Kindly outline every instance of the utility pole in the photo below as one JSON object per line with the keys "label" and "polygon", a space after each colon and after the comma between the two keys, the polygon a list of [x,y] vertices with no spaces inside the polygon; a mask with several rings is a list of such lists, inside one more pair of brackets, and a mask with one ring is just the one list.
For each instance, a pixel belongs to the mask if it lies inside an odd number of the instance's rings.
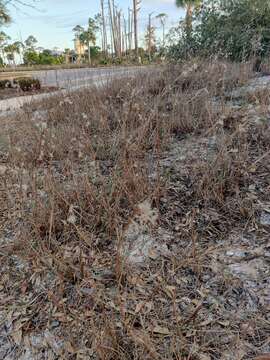
{"label": "utility pole", "polygon": [[135,48],[135,52],[137,60],[139,59],[138,36],[138,13],[140,9],[139,6],[141,2],[140,0],[133,0],[133,8],[134,26],[134,32]]}

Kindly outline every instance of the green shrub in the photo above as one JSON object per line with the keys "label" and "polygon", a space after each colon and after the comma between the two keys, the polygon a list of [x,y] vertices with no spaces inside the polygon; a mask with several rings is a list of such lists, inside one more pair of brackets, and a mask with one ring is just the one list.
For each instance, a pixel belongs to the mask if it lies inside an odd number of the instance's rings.
{"label": "green shrub", "polygon": [[45,50],[41,53],[37,53],[37,52],[33,50],[29,50],[24,53],[24,64],[29,65],[52,65],[63,64],[66,58],[62,55],[58,56],[51,54],[53,53],[49,50]]}
{"label": "green shrub", "polygon": [[255,56],[268,56],[270,53],[270,32],[269,28],[270,16],[270,2],[265,0],[204,0],[203,6],[194,12],[193,21],[193,27],[191,32],[187,34],[185,30],[185,24],[183,23],[169,33],[174,43],[169,48],[168,57],[174,60],[186,59],[195,55],[208,57],[210,56],[223,58],[227,58],[234,61],[244,61]]}
{"label": "green shrub", "polygon": [[107,58],[104,58],[100,60],[99,63],[101,65],[108,65],[109,62]]}
{"label": "green shrub", "polygon": [[16,82],[19,86],[21,90],[26,91],[36,90],[40,90],[41,86],[41,84],[39,80],[38,79],[30,78],[20,78],[16,80]]}
{"label": "green shrub", "polygon": [[4,89],[10,87],[11,87],[10,82],[10,81],[6,79],[4,80],[0,80],[0,89]]}
{"label": "green shrub", "polygon": [[121,58],[117,57],[116,57],[112,59],[112,64],[115,65],[121,65],[123,60]]}

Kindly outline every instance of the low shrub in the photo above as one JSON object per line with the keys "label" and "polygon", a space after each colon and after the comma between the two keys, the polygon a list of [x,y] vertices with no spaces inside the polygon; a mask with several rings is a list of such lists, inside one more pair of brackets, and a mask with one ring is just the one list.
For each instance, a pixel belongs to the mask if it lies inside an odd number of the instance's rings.
{"label": "low shrub", "polygon": [[6,80],[0,80],[0,89],[4,89],[8,87],[10,87],[10,81],[5,79]]}
{"label": "low shrub", "polygon": [[40,90],[41,88],[41,84],[39,80],[38,79],[30,78],[17,78],[19,79],[10,80],[6,79],[2,80],[0,80],[0,89],[11,88],[18,88],[22,90],[23,91]]}
{"label": "low shrub", "polygon": [[20,78],[16,80],[16,82],[19,86],[22,91],[40,90],[41,86],[41,84],[39,80],[38,79],[30,78]]}

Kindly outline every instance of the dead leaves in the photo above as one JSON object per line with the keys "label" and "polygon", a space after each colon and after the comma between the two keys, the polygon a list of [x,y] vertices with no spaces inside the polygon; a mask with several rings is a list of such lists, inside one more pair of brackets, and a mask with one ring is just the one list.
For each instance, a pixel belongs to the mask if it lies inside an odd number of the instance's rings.
{"label": "dead leaves", "polygon": [[263,354],[258,356],[253,360],[270,360],[270,353],[266,354]]}
{"label": "dead leaves", "polygon": [[[253,306],[252,296],[247,294],[246,282],[232,281],[230,273],[223,274],[222,260],[219,256],[211,262],[209,250],[220,246],[224,250],[220,234],[231,231],[231,218],[214,205],[216,201],[222,204],[226,187],[234,194],[241,195],[238,177],[247,176],[252,199],[245,194],[244,200],[240,202],[240,214],[247,219],[253,210],[252,206],[258,187],[255,177],[260,174],[260,169],[269,152],[256,160],[247,162],[247,167],[231,175],[231,166],[227,167],[227,161],[236,161],[241,155],[240,139],[232,138],[224,162],[217,157],[218,172],[210,167],[201,167],[210,171],[204,174],[206,186],[201,187],[203,199],[198,191],[199,201],[193,197],[197,182],[187,175],[198,159],[208,159],[208,149],[213,157],[223,139],[211,126],[211,139],[201,137],[199,133],[192,141],[192,135],[180,143],[175,143],[174,150],[166,154],[166,163],[161,157],[159,167],[162,191],[163,176],[168,188],[164,186],[164,199],[158,199],[163,193],[142,184],[148,177],[137,176],[138,171],[125,170],[112,153],[108,166],[107,150],[86,158],[87,166],[82,162],[83,146],[91,148],[96,140],[90,141],[88,135],[85,145],[81,138],[75,136],[70,151],[56,155],[71,161],[63,164],[55,160],[52,165],[53,172],[41,179],[34,171],[32,177],[37,179],[38,201],[45,205],[52,202],[58,192],[61,200],[51,213],[60,224],[60,230],[55,230],[50,220],[49,242],[51,246],[47,248],[45,240],[36,257],[36,243],[31,255],[30,271],[31,279],[27,275],[25,269],[21,269],[23,276],[16,289],[20,290],[21,299],[16,299],[13,292],[7,293],[5,299],[17,309],[21,307],[22,297],[26,304],[27,313],[11,318],[10,337],[16,345],[22,347],[26,338],[35,339],[39,336],[41,348],[49,348],[52,354],[67,359],[66,353],[74,354],[78,360],[92,358],[97,354],[104,358],[123,357],[119,352],[123,350],[125,354],[135,347],[138,353],[129,356],[156,359],[179,357],[188,359],[209,360],[213,357],[225,359],[225,351],[229,350],[227,358],[245,358],[250,349],[246,344],[236,347],[236,338],[239,333],[239,343],[247,335],[252,346],[257,347],[258,334],[266,333],[258,319],[266,316],[258,309],[250,313],[246,302]],[[125,261],[119,265],[119,283],[115,263],[115,255],[118,244],[114,241],[116,231],[124,254],[133,266],[140,262],[144,265],[137,270],[135,266],[125,267]],[[134,168],[144,161],[140,147],[138,162],[134,151],[134,163],[128,143],[124,142],[128,152],[122,160],[128,168]],[[48,213],[42,210],[37,213],[29,214],[36,226],[46,237],[48,225],[42,217]],[[222,120],[222,124],[227,130],[234,129],[243,135],[237,117]],[[12,279],[6,279],[3,274],[0,284],[0,293],[12,288]],[[9,174],[10,166],[0,165],[0,177]],[[215,200],[204,207],[205,193]],[[32,262],[38,261],[42,268],[37,272]],[[267,354],[259,356],[255,360],[270,360]],[[54,198],[48,189],[55,182]],[[34,200],[28,189],[29,207]],[[267,347],[258,347],[252,353],[259,353]],[[93,158],[99,159],[99,155],[105,155],[104,160],[89,161]],[[81,116],[87,121],[92,117],[87,113]],[[28,204],[24,195],[20,208]],[[87,125],[89,133],[95,133],[95,129]],[[111,170],[113,175],[107,183],[107,175]],[[208,178],[213,172],[213,177],[208,187]],[[237,180],[235,186],[226,179]],[[251,324],[245,323],[248,319],[255,317]],[[72,340],[65,342],[67,333]],[[112,144],[104,138],[106,146]],[[267,221],[268,217],[264,217],[260,220]],[[71,123],[76,128],[76,120]],[[266,174],[261,179],[266,182]],[[236,256],[228,256],[230,261]],[[194,342],[199,342],[196,349]],[[0,297],[0,307],[3,301]]]}
{"label": "dead leaves", "polygon": [[143,311],[144,314],[146,314],[150,312],[153,306],[153,303],[151,302],[140,302],[136,305],[135,312],[137,314]]}
{"label": "dead leaves", "polygon": [[5,165],[1,165],[0,163],[0,176],[6,175],[5,174],[7,171],[7,167]]}
{"label": "dead leaves", "polygon": [[18,328],[20,329],[14,330],[11,334],[12,338],[15,343],[15,344],[19,346],[21,343],[23,334],[22,329],[23,328]]}
{"label": "dead leaves", "polygon": [[170,335],[170,330],[166,327],[164,327],[157,325],[153,328],[153,333],[158,335],[162,335],[166,336]]}
{"label": "dead leaves", "polygon": [[142,331],[136,330],[132,330],[131,332],[130,330],[130,335],[134,342],[138,345],[142,345],[150,355],[153,359],[159,359],[160,357],[158,353],[156,352],[155,347],[151,340],[151,339],[148,334]]}
{"label": "dead leaves", "polygon": [[167,296],[172,299],[175,298],[176,292],[176,287],[174,286],[167,286],[164,288],[164,292],[168,295]]}
{"label": "dead leaves", "polygon": [[158,213],[156,209],[152,209],[151,203],[150,200],[147,200],[137,205],[136,212],[136,216],[138,219],[139,223],[148,224],[152,224],[150,225],[155,226],[157,222],[158,218]]}

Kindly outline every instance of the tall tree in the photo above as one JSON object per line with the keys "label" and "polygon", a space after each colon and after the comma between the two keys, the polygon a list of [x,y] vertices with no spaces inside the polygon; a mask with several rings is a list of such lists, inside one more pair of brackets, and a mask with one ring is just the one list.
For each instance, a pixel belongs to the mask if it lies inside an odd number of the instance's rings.
{"label": "tall tree", "polygon": [[75,35],[75,39],[76,38],[78,39],[83,31],[84,31],[84,29],[81,25],[77,25],[73,28],[72,32],[73,31]]}
{"label": "tall tree", "polygon": [[33,51],[35,50],[35,47],[38,41],[37,40],[33,35],[31,35],[24,41],[26,42],[24,42],[27,49]]}
{"label": "tall tree", "polygon": [[180,8],[185,8],[186,10],[186,27],[187,35],[191,35],[190,34],[192,30],[192,21],[193,11],[194,7],[198,6],[201,4],[202,0],[176,0],[176,6]]}
{"label": "tall tree", "polygon": [[139,8],[139,4],[142,2],[139,0],[133,0],[133,16],[134,34],[135,50],[137,61],[139,58],[138,40],[138,13],[140,9]]}
{"label": "tall tree", "polygon": [[152,26],[150,20],[145,34],[145,40],[146,46],[148,50],[149,61],[150,59],[151,61],[152,54],[155,52],[156,48],[156,40],[155,31],[155,27]]}
{"label": "tall tree", "polygon": [[13,44],[13,46],[15,53],[17,53],[20,57],[21,64],[23,61],[22,54],[24,51],[24,46],[23,42],[19,41],[15,41]]}
{"label": "tall tree", "polygon": [[103,31],[103,21],[101,13],[99,13],[95,15],[94,18],[96,24],[97,30],[100,34],[101,40],[101,45],[102,45],[101,47],[103,52],[105,52],[104,38],[103,33],[104,29]]}
{"label": "tall tree", "polygon": [[85,30],[80,34],[79,39],[83,45],[84,44],[87,45],[88,49],[88,62],[90,66],[91,64],[91,44],[95,45],[97,37],[96,36],[96,32],[97,32],[99,28],[95,20],[96,19],[89,18],[88,23],[88,28]]}
{"label": "tall tree", "polygon": [[106,56],[107,54],[108,44],[107,35],[107,31],[105,15],[104,4],[104,0],[101,0],[101,12],[102,30],[102,38],[103,50],[105,54]]}
{"label": "tall tree", "polygon": [[75,46],[75,50],[77,57],[77,62],[79,62],[80,64],[81,60],[82,50],[84,50],[81,45],[83,44],[80,38],[85,30],[84,29],[81,25],[76,25],[72,30],[74,33],[75,37],[74,42]]}
{"label": "tall tree", "polygon": [[24,7],[35,8],[35,4],[34,4],[36,0],[0,0],[0,26],[5,25],[5,24],[10,22],[11,20],[11,18],[9,14],[8,7],[12,6],[17,10],[21,8],[19,7]]}
{"label": "tall tree", "polygon": [[12,20],[11,19],[6,6],[6,1],[0,0],[0,26],[8,23]]}
{"label": "tall tree", "polygon": [[15,42],[12,44],[6,45],[4,49],[5,52],[8,60],[10,64],[12,62],[14,66],[16,65],[15,60],[15,54],[20,54],[20,44],[19,42]]}
{"label": "tall tree", "polygon": [[151,60],[152,47],[152,43],[156,42],[155,41],[155,29],[152,25],[152,17],[153,13],[150,13],[149,16],[149,21],[147,29],[146,37],[148,41],[148,50],[149,60]]}
{"label": "tall tree", "polygon": [[7,42],[10,38],[4,31],[0,31],[0,56],[2,60],[1,63],[5,62],[4,61],[4,57],[5,53],[4,49],[7,44]]}
{"label": "tall tree", "polygon": [[128,11],[129,11],[128,16],[128,43],[129,53],[131,53],[133,37],[133,10],[129,8]]}
{"label": "tall tree", "polygon": [[121,46],[122,48],[121,40],[122,36],[121,31],[121,13],[115,5],[115,1],[113,0],[109,0],[108,2],[111,31],[112,41],[114,49],[114,52],[120,59],[121,55]]}
{"label": "tall tree", "polygon": [[159,20],[162,27],[163,36],[162,38],[162,42],[164,48],[165,46],[165,27],[166,21],[168,17],[168,15],[164,13],[161,13],[159,14],[155,17]]}
{"label": "tall tree", "polygon": [[5,42],[11,38],[3,31],[0,31],[0,45],[4,43],[7,43]]}

